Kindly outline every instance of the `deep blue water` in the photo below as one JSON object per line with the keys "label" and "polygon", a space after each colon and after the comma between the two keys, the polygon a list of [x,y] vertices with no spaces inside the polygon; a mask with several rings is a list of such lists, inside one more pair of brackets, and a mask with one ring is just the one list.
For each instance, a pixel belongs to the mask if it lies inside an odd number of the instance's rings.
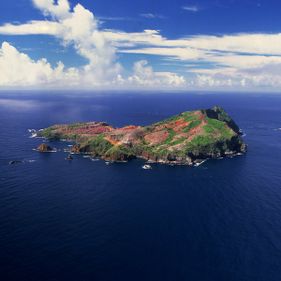
{"label": "deep blue water", "polygon": [[[89,94],[23,93],[0,93],[0,280],[55,281],[140,281],[170,281],[174,280],[209,281],[281,281],[281,130],[275,130],[281,127],[281,95],[257,94],[121,94],[113,93]],[[217,104],[223,106],[246,133],[245,140],[250,147],[247,155],[230,159],[210,161],[199,167],[175,167],[156,165],[149,171],[141,169],[142,161],[137,160],[124,164],[105,165],[103,161],[94,162],[77,155],[71,163],[64,160],[64,153],[39,154],[32,150],[43,140],[29,138],[28,128],[42,128],[53,124],[95,120],[107,122],[115,126],[131,124],[145,125],[186,110],[210,107]],[[24,164],[8,165],[9,160],[25,160]],[[56,147],[65,147],[67,143],[52,143]]]}

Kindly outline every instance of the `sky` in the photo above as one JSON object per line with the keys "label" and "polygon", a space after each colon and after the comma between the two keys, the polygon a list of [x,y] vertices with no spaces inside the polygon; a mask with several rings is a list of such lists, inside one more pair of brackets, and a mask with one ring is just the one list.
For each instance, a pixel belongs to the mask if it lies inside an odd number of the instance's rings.
{"label": "sky", "polygon": [[281,1],[275,0],[176,0],[172,1],[162,0],[45,0],[2,0],[0,4],[0,89],[104,89],[183,90],[262,91],[281,92]]}

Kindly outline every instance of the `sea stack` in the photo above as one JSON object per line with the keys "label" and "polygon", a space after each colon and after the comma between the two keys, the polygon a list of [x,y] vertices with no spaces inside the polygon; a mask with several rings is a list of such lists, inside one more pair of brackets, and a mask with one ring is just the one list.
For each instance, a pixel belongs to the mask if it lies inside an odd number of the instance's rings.
{"label": "sea stack", "polygon": [[52,148],[48,145],[45,143],[43,143],[39,145],[37,149],[37,151],[42,153],[47,152],[52,152],[53,150],[53,148]]}

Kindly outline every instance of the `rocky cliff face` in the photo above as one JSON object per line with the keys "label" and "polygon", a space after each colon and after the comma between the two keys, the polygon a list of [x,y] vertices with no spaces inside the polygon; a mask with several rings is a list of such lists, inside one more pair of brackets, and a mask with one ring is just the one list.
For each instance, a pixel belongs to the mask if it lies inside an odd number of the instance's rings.
{"label": "rocky cliff face", "polygon": [[71,150],[76,153],[87,153],[112,161],[126,161],[136,157],[140,157],[152,161],[166,163],[183,164],[187,164],[191,165],[200,159],[213,158],[217,158],[246,152],[246,146],[241,137],[239,128],[229,115],[220,107],[216,106],[210,109],[185,112],[154,124],[145,127],[135,126],[128,126],[121,128],[114,128],[103,122],[80,123],[68,125],[56,125],[39,132],[40,136],[50,139],[66,139],[74,141],[77,143]]}

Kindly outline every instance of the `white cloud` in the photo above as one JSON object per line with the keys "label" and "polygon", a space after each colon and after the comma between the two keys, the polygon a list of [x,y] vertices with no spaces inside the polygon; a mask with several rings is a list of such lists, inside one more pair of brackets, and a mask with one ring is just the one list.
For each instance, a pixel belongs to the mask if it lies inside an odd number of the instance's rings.
{"label": "white cloud", "polygon": [[[200,63],[208,63],[204,69],[199,64],[199,68],[186,69],[190,73],[192,73],[198,78],[194,79],[188,79],[188,85],[208,88],[219,87],[237,88],[238,87],[247,88],[269,87],[277,89],[281,87],[281,73],[276,70],[281,63],[281,34],[242,34],[219,36],[195,36],[171,40],[162,37],[158,30],[146,30],[143,32],[130,34],[122,32],[106,31],[105,36],[116,44],[119,48],[119,52],[126,53],[153,55],[161,56],[165,59],[172,59],[176,61],[183,61]],[[141,48],[136,47],[141,46]]]}
{"label": "white cloud", "polygon": [[182,9],[190,12],[198,12],[200,10],[198,6],[194,5],[185,5],[187,6],[183,6]]}
{"label": "white cloud", "polygon": [[84,68],[83,80],[87,83],[88,82],[93,85],[98,85],[106,83],[111,80],[114,80],[118,75],[121,69],[120,65],[116,63],[115,50],[113,46],[106,40],[98,28],[98,22],[94,15],[89,10],[85,9],[82,5],[78,4],[74,7],[73,11],[70,11],[68,1],[64,0],[59,1],[56,6],[53,1],[41,0],[34,0],[35,5],[55,18],[58,25],[57,29],[56,36],[63,41],[64,44],[73,44],[78,54],[87,59],[89,63]]}
{"label": "white cloud", "polygon": [[54,68],[48,63],[46,59],[42,59],[35,61],[30,58],[25,54],[21,53],[15,48],[5,41],[0,48],[0,67],[1,71],[0,76],[0,86],[29,86],[51,84],[58,82],[60,83],[63,81],[69,83],[75,83],[78,74],[75,69],[71,69],[65,70],[64,66],[61,62]]}
{"label": "white cloud", "polygon": [[148,19],[162,19],[166,18],[162,15],[151,13],[144,13],[140,14],[140,16]]}
{"label": "white cloud", "polygon": [[[91,73],[82,69],[79,70],[74,68],[65,69],[64,65],[60,62],[54,68],[48,63],[46,59],[42,59],[35,61],[25,54],[20,52],[7,42],[4,42],[0,50],[0,66],[1,70],[0,79],[0,86],[12,86],[16,87],[21,86],[31,87],[35,86],[62,87],[72,88],[77,86],[81,87],[82,82],[90,83]],[[151,66],[148,66],[148,61],[139,61],[134,64],[133,75],[126,79],[119,75],[111,81],[111,85],[124,86],[148,86],[151,88],[173,86],[178,87],[184,85],[185,81],[183,77],[170,72],[154,72]]]}
{"label": "white cloud", "polygon": [[19,24],[15,25],[11,24],[6,24],[2,26],[0,26],[0,34],[7,35],[50,35],[57,36],[59,33],[60,26],[57,22],[43,21],[31,21],[25,24]]}
{"label": "white cloud", "polygon": [[120,52],[125,53],[141,54],[152,55],[163,56],[165,57],[176,58],[183,61],[188,60],[197,60],[201,58],[203,54],[202,51],[196,49],[186,48],[168,48],[163,47],[159,48],[144,48],[138,49],[120,50]]}
{"label": "white cloud", "polygon": [[[234,87],[238,85],[242,87],[257,87],[261,86],[280,87],[281,75],[281,34],[240,34],[216,36],[203,35],[193,36],[170,40],[162,36],[158,30],[147,30],[129,33],[115,30],[101,30],[97,19],[94,14],[78,3],[72,10],[68,0],[33,0],[34,5],[42,11],[50,20],[40,21],[31,21],[24,24],[6,24],[0,27],[0,34],[9,35],[19,35],[42,34],[51,35],[61,40],[62,45],[72,45],[80,56],[86,58],[88,62],[84,67],[67,69],[60,63],[53,68],[45,59],[34,61],[7,43],[2,44],[0,59],[2,68],[7,65],[10,59],[13,63],[14,67],[0,73],[0,85],[34,85],[38,84],[67,85],[73,84],[85,87],[108,87],[118,85],[124,86],[133,84],[158,87],[167,85],[177,87],[189,86],[196,87]],[[189,78],[170,72],[155,72],[146,61],[135,62],[133,73],[127,78],[122,75],[122,67],[117,61],[117,53],[128,54],[156,55],[166,60],[172,60],[176,63],[183,62],[195,62],[200,67],[186,68]],[[195,12],[199,10],[198,6],[184,6],[185,10]],[[159,17],[159,15],[149,13],[140,15],[147,18]],[[29,67],[31,71],[23,71]],[[16,72],[22,72],[17,77]],[[8,56],[8,49],[12,55]],[[30,76],[24,73],[33,73]]]}
{"label": "white cloud", "polygon": [[205,69],[196,71],[196,77],[193,82],[195,84],[203,88],[210,87],[222,88],[243,89],[266,89],[277,90],[281,88],[281,75],[280,77],[281,69],[281,63],[277,63],[273,65],[269,64],[255,68],[250,68],[252,67],[242,69],[230,68]]}
{"label": "white cloud", "polygon": [[[112,81],[117,78],[121,69],[120,65],[115,62],[115,48],[105,39],[103,35],[98,29],[98,23],[93,14],[78,3],[71,12],[68,0],[60,0],[56,3],[52,0],[33,0],[35,6],[41,10],[44,14],[52,17],[53,21],[32,21],[23,25],[15,25],[7,24],[0,28],[0,32],[6,34],[47,34],[55,36],[61,40],[64,45],[72,44],[76,50],[78,54],[87,59],[88,63],[83,69],[75,69],[75,73],[79,75],[80,83],[84,85],[97,86]],[[23,53],[13,57],[14,63],[18,68],[11,69],[11,74],[4,77],[0,78],[0,85],[5,85],[9,83],[14,86],[15,82],[11,76],[17,76],[15,70],[24,70],[25,65],[20,58],[23,58],[30,63],[25,66],[30,66],[33,71],[20,79],[21,83],[32,84],[38,84],[50,82],[55,82],[52,78],[52,69],[49,63],[45,60],[41,60],[37,62],[33,62]],[[2,63],[5,62],[8,45],[4,43],[2,49],[4,48],[2,59]],[[16,49],[9,45],[9,49],[16,53]],[[61,67],[60,63],[60,67],[54,70],[58,71]],[[58,80],[63,77],[59,76]],[[4,76],[1,72],[0,76]],[[27,73],[26,71],[20,71]]]}
{"label": "white cloud", "polygon": [[[145,30],[142,32],[134,32],[130,33],[113,30],[101,30],[100,32],[108,42],[112,42],[115,46],[122,47],[143,45],[174,48],[192,48],[206,51],[215,51],[251,54],[262,55],[281,55],[281,51],[280,47],[281,43],[281,33],[267,34],[260,33],[254,34],[240,34],[216,36],[204,35],[193,36],[170,40],[161,35],[158,30]],[[0,27],[0,34],[11,35],[18,35],[41,34],[61,36],[63,27],[61,22],[47,21],[31,21],[26,24],[19,24],[15,25],[9,24]],[[95,18],[95,26],[99,25],[98,24]]]}
{"label": "white cloud", "polygon": [[223,56],[218,56],[214,55],[210,57],[210,60],[216,62],[220,64],[222,64],[238,69],[247,69],[263,67],[267,65],[271,65],[280,64],[281,62],[281,56],[272,56],[250,55],[241,55],[231,54],[227,54]]}
{"label": "white cloud", "polygon": [[111,17],[103,16],[99,16],[98,18],[101,22],[106,21],[131,21],[132,19],[133,18],[125,17]]}
{"label": "white cloud", "polygon": [[180,76],[174,73],[168,72],[155,72],[151,66],[149,66],[147,61],[146,60],[142,60],[137,62],[134,64],[134,72],[132,76],[130,76],[128,80],[130,84],[142,86],[147,86],[151,88],[162,88],[166,86],[173,87],[173,86],[180,87],[184,86],[185,82],[186,82],[183,76]]}
{"label": "white cloud", "polygon": [[[92,13],[81,5],[78,4],[71,10],[68,0],[60,0],[56,2],[53,0],[33,0],[35,6],[41,10],[47,16],[51,16],[53,21],[31,21],[25,24],[19,25],[6,24],[0,28],[0,34],[14,34],[18,35],[31,34],[45,34],[52,35],[60,39],[63,45],[67,45],[72,44],[76,50],[78,54],[87,59],[88,63],[84,67],[65,69],[63,64],[60,61],[57,66],[53,68],[45,59],[34,61],[25,54],[21,53],[15,48],[8,43],[4,42],[1,49],[0,58],[0,68],[5,70],[0,72],[0,86],[38,86],[40,85],[73,87],[74,86],[86,88],[97,87],[110,87],[114,85],[121,85],[132,84],[132,79],[124,79],[121,74],[122,70],[121,65],[116,62],[116,49],[106,37],[103,32],[99,31],[98,21]],[[161,85],[175,85],[179,84],[177,75],[172,73],[162,73],[160,72],[154,73],[148,66],[142,70],[150,69],[151,73],[147,76],[148,82],[145,81],[145,75],[140,76],[140,72],[136,73],[135,77],[139,76],[143,85],[153,84],[153,78],[157,84],[161,80]]]}
{"label": "white cloud", "polygon": [[38,8],[43,11],[45,15],[50,15],[52,16],[60,19],[68,16],[69,15],[70,7],[68,0],[57,0],[57,5],[54,0],[33,0],[34,5]]}
{"label": "white cloud", "polygon": [[133,33],[128,33],[120,31],[110,30],[105,30],[103,33],[106,38],[116,44],[121,48],[124,43],[124,47],[131,46],[133,47],[138,46],[177,48],[191,48],[203,51],[206,53],[211,52],[221,52],[242,53],[252,55],[281,55],[281,50],[279,46],[281,45],[281,33],[271,34],[241,34],[217,36],[202,35],[186,37],[172,40],[163,37],[158,30],[144,30],[143,32]]}
{"label": "white cloud", "polygon": [[184,43],[191,47],[199,48],[207,50],[213,50],[227,52],[238,52],[252,54],[267,55],[281,55],[281,51],[280,47],[281,41],[281,33],[269,34],[260,34],[237,34],[233,35],[213,36],[195,36],[183,38]]}
{"label": "white cloud", "polygon": [[[152,68],[143,65],[142,71],[150,70],[149,76],[136,72],[137,62],[135,66],[135,74],[131,77],[127,79],[122,77],[122,67],[116,61],[116,49],[106,37],[99,29],[98,25],[98,21],[92,13],[81,5],[77,4],[71,11],[68,0],[61,0],[56,3],[52,0],[33,0],[35,6],[41,10],[47,16],[51,16],[53,21],[31,21],[25,24],[19,25],[6,24],[0,28],[0,33],[5,34],[27,35],[34,34],[45,34],[52,35],[60,39],[64,45],[72,44],[79,55],[80,55],[88,60],[88,64],[78,69],[77,68],[65,69],[63,64],[59,62],[57,67],[53,68],[45,59],[34,61],[26,55],[19,52],[16,48],[5,42],[2,47],[1,52],[1,68],[5,69],[0,75],[0,86],[17,86],[22,85],[26,86],[53,85],[70,87],[77,86],[85,88],[98,87],[109,87],[115,85],[127,86],[132,84],[133,79],[137,85],[153,85],[154,82],[160,86],[159,80],[162,85],[179,85],[181,78],[175,74],[168,72],[153,72]],[[16,74],[20,71],[20,75]]]}

